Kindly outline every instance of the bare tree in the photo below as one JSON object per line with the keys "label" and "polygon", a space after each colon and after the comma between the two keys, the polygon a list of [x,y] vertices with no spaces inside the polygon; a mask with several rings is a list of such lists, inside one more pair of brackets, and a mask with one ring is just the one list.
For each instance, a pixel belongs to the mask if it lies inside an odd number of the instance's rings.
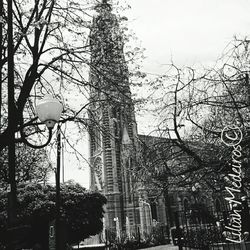
{"label": "bare tree", "polygon": [[[100,77],[104,78],[111,83],[113,89],[123,95],[123,89],[119,89],[118,78],[112,77],[118,73],[108,65],[97,67],[90,59],[91,48],[96,41],[89,42],[89,33],[92,28],[91,22],[97,1],[65,1],[61,0],[57,1],[53,0],[38,1],[28,0],[14,0],[13,17],[14,40],[15,80],[15,130],[18,136],[20,131],[24,129],[26,137],[31,139],[35,133],[35,141],[43,138],[44,127],[42,127],[34,120],[35,114],[34,105],[44,94],[49,93],[59,98],[64,105],[64,109],[60,123],[71,121],[77,122],[80,129],[86,129],[87,125],[86,116],[89,104],[94,100],[89,99],[90,89],[96,89],[111,101],[115,99],[108,89],[103,88],[95,82],[88,80],[88,72],[90,68]],[[2,33],[1,40],[1,119],[0,150],[4,149],[8,143],[7,108],[7,88],[6,81],[8,76],[6,72],[8,55],[7,54],[7,17],[6,15],[7,1],[3,1],[3,11],[1,19],[1,29]],[[132,63],[138,52],[132,52],[125,59]],[[109,39],[108,42],[112,51],[112,46],[118,42]],[[102,51],[100,56],[104,56],[110,51]],[[17,136],[16,141],[22,143],[23,139]],[[118,17],[117,21],[122,22],[124,18]],[[125,37],[124,32],[120,30],[121,36]],[[101,102],[102,98],[94,101]],[[36,136],[40,134],[40,138]]]}
{"label": "bare tree", "polygon": [[[238,126],[243,134],[243,138],[240,144],[242,148],[242,156],[240,160],[242,164],[242,170],[245,174],[243,180],[243,187],[249,189],[249,174],[247,168],[249,161],[249,95],[250,91],[249,78],[249,39],[239,40],[235,39],[225,50],[221,58],[217,61],[213,67],[207,69],[180,68],[173,64],[170,64],[166,74],[158,78],[150,83],[151,87],[150,104],[158,120],[158,126],[154,132],[154,135],[167,138],[165,142],[161,140],[156,142],[148,147],[148,151],[152,153],[157,152],[158,157],[154,157],[149,163],[159,169],[155,161],[160,161],[166,163],[164,171],[174,182],[178,186],[192,185],[198,182],[212,189],[219,189],[224,186],[226,176],[230,170],[232,148],[225,145],[221,139],[221,132],[228,126]],[[164,153],[165,149],[169,148],[169,138],[172,146],[178,154],[173,158],[176,160],[171,162],[171,153]]]}

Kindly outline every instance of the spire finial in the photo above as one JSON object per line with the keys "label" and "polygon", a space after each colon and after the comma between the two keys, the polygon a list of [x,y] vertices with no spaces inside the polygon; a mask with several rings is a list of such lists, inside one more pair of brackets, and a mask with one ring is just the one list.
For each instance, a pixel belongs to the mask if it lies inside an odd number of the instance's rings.
{"label": "spire finial", "polygon": [[105,10],[103,9],[110,11],[112,10],[111,3],[110,5],[109,0],[102,0],[101,3],[97,4],[95,8],[97,12],[100,12],[100,10]]}

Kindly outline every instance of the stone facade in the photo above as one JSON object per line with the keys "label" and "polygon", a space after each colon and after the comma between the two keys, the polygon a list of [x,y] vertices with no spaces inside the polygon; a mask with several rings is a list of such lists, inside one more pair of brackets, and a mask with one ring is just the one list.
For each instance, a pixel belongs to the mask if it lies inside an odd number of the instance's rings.
{"label": "stone facade", "polygon": [[[91,55],[91,62],[90,81],[92,86],[90,99],[91,105],[89,114],[90,120],[90,157],[91,169],[90,182],[92,190],[98,190],[106,196],[108,201],[106,206],[105,223],[105,228],[116,230],[117,232],[128,230],[134,231],[140,228],[141,232],[149,232],[153,222],[152,213],[152,206],[149,202],[146,190],[142,186],[137,180],[134,170],[138,155],[139,142],[133,104],[129,84],[129,75],[123,52],[123,41],[116,16],[112,12],[109,4],[104,1],[96,6],[97,15],[94,17],[90,35]],[[166,222],[164,199],[159,198],[158,206],[154,206],[154,216],[158,215],[158,220],[165,224]]]}

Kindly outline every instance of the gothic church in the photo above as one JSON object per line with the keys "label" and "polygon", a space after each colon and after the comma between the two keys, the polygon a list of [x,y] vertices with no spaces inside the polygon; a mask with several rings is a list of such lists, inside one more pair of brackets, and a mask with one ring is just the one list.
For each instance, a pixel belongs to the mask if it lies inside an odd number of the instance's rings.
{"label": "gothic church", "polygon": [[90,184],[92,190],[98,190],[107,197],[107,201],[104,225],[105,229],[116,230],[116,232],[125,231],[134,231],[139,229],[141,233],[149,233],[152,227],[153,222],[157,221],[164,225],[169,224],[169,219],[166,215],[166,202],[163,197],[159,197],[158,200],[151,203],[147,191],[138,180],[136,174],[133,170],[137,161],[140,144],[140,137],[137,132],[137,126],[135,118],[134,108],[129,85],[129,73],[123,51],[124,43],[116,15],[113,14],[111,6],[107,1],[104,1],[96,6],[97,15],[94,17],[90,35],[91,59],[90,81],[91,85],[90,103],[91,103],[89,115],[90,119],[90,157],[91,169]]}

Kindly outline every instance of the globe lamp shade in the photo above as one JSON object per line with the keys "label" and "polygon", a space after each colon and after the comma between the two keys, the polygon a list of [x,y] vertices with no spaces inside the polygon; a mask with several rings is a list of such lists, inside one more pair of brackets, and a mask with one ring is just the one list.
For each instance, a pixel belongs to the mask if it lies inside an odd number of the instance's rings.
{"label": "globe lamp shade", "polygon": [[47,127],[52,129],[54,127],[55,123],[59,121],[63,108],[63,106],[58,100],[54,98],[50,95],[46,95],[43,99],[39,101],[36,107],[37,114],[40,121],[46,124]]}

